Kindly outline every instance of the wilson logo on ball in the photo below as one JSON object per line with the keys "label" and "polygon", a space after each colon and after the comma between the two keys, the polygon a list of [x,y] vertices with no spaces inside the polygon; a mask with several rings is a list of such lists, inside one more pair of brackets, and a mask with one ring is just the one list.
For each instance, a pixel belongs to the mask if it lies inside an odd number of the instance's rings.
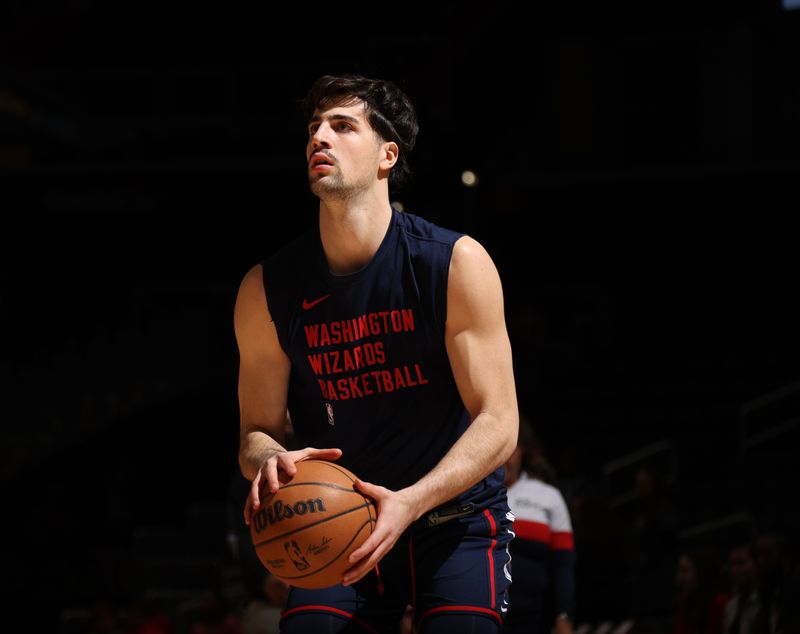
{"label": "wilson logo on ball", "polygon": [[299,501],[291,505],[284,505],[280,500],[275,502],[273,505],[258,512],[253,516],[253,520],[256,533],[260,533],[271,525],[274,525],[284,520],[289,519],[297,515],[304,515],[308,513],[324,512],[326,510],[322,498],[316,498],[303,501]]}

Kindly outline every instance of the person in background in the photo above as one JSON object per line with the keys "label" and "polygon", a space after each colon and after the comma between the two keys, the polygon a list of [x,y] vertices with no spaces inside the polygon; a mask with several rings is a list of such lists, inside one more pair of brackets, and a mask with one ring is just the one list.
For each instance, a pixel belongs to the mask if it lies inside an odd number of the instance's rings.
{"label": "person in background", "polygon": [[754,545],[754,553],[758,578],[758,589],[760,608],[754,624],[754,630],[759,634],[798,634],[800,630],[800,567],[794,542],[786,532],[771,528],[762,530],[756,537]]}
{"label": "person in background", "polygon": [[556,485],[556,476],[528,419],[521,414],[517,448],[506,464],[505,481],[508,492],[509,505],[514,516],[514,529],[515,537],[510,546],[513,570],[513,581],[510,591],[510,605],[503,632],[509,634],[536,634],[541,633],[572,634],[576,608],[575,585],[575,555],[570,514],[562,494]]}
{"label": "person in background", "polygon": [[723,634],[723,615],[730,596],[719,588],[721,566],[711,549],[702,547],[695,548],[683,548],[679,556],[676,569],[675,580],[679,594],[676,607],[673,634]]}
{"label": "person in background", "polygon": [[733,546],[728,553],[728,568],[732,594],[731,598],[725,608],[723,626],[724,634],[755,634],[754,621],[760,609],[760,600],[758,594],[758,578],[756,564],[752,544],[743,543]]}

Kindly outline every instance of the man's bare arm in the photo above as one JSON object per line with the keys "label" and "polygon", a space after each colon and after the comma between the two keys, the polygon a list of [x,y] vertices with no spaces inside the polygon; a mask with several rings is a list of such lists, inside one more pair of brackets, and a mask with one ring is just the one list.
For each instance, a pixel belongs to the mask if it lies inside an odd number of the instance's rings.
{"label": "man's bare arm", "polygon": [[479,481],[505,462],[516,447],[518,428],[518,410],[510,344],[505,323],[502,286],[495,266],[485,249],[472,238],[463,237],[455,245],[449,274],[447,319],[445,340],[450,362],[459,392],[472,420],[467,430],[433,469],[416,483],[397,492],[359,481],[359,488],[379,503],[378,521],[374,532],[363,545],[351,554],[350,561],[355,564],[344,576],[343,583],[350,584],[364,576],[389,550],[409,524],[433,508],[451,499]]}
{"label": "man's bare arm", "polygon": [[246,274],[238,291],[234,313],[234,326],[240,358],[238,388],[240,415],[240,432],[239,463],[243,475],[253,483],[245,508],[245,521],[249,522],[252,512],[260,507],[262,486],[273,492],[280,487],[280,470],[291,476],[296,473],[295,462],[306,458],[335,459],[341,455],[341,450],[308,448],[288,452],[283,446],[287,415],[287,402],[290,362],[280,345],[275,326],[269,313],[263,283],[261,266],[257,265]]}
{"label": "man's bare arm", "polygon": [[511,349],[505,322],[502,286],[495,266],[485,249],[469,236],[456,242],[449,276],[447,326],[445,339],[451,366],[460,395],[472,419],[470,426],[433,470],[408,489],[418,504],[418,516],[461,493],[491,473],[508,459],[516,447],[518,428],[518,410]]}
{"label": "man's bare arm", "polygon": [[257,265],[246,274],[240,286],[234,310],[234,327],[239,353],[238,393],[240,413],[240,438],[239,461],[242,473],[249,480],[253,480],[265,460],[274,451],[285,451],[283,446],[286,415],[289,361],[279,344],[275,326],[268,311],[261,273],[261,266]]}

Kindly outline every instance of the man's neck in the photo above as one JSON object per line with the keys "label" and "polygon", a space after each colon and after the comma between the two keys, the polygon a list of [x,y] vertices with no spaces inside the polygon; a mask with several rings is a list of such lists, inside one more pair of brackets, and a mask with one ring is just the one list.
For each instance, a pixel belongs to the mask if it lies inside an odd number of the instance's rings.
{"label": "man's neck", "polygon": [[379,193],[371,196],[367,195],[345,199],[329,199],[321,201],[319,217],[321,240],[330,271],[341,275],[356,272],[368,264],[378,249],[387,231],[392,215],[388,194]]}

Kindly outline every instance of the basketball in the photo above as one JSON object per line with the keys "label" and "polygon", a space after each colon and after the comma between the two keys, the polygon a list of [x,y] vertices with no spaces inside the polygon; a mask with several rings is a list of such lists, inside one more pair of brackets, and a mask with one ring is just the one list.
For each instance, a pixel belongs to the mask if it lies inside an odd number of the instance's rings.
{"label": "basketball", "polygon": [[324,588],[340,583],[343,572],[352,565],[347,561],[350,553],[360,546],[372,532],[377,515],[374,503],[355,489],[356,475],[341,466],[330,462],[311,459],[296,463],[297,473],[275,493],[262,498],[261,508],[253,515],[250,525],[251,539],[259,559],[270,572],[290,585],[305,588]]}

